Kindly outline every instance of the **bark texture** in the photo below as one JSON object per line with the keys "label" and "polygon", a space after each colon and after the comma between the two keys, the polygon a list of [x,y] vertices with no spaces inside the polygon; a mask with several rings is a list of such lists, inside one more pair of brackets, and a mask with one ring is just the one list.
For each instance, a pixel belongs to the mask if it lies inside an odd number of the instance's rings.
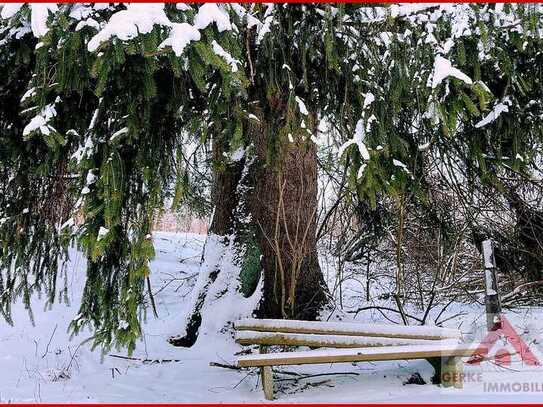
{"label": "bark texture", "polygon": [[238,205],[239,199],[237,192],[238,184],[241,178],[244,162],[243,161],[225,164],[221,164],[224,160],[223,154],[229,150],[228,142],[219,136],[213,140],[212,150],[214,165],[212,193],[212,201],[214,204],[214,212],[209,232],[221,236],[226,236],[234,231],[234,213]]}
{"label": "bark texture", "polygon": [[[262,115],[260,122],[250,130],[256,150],[257,162],[253,171],[254,187],[250,205],[258,241],[262,255],[261,262],[264,281],[264,294],[258,315],[265,318],[315,319],[319,311],[327,300],[327,293],[318,260],[316,245],[317,189],[317,152],[315,144],[307,137],[308,133],[303,129],[289,141],[270,143],[270,137],[277,137]],[[270,160],[271,148],[275,148],[275,160]]]}
{"label": "bark texture", "polygon": [[[293,141],[279,141],[273,130],[276,126],[260,111],[256,111],[260,120],[248,122],[246,135],[250,146],[248,154],[252,158],[215,169],[213,193],[215,208],[210,233],[227,238],[232,232],[241,253],[247,255],[253,251],[250,246],[254,244],[260,256],[256,256],[256,269],[262,271],[263,285],[263,296],[259,309],[255,310],[258,317],[314,320],[328,299],[328,294],[319,264],[316,246],[317,190],[317,147],[310,139],[306,130],[300,129],[299,134],[292,135]],[[206,277],[189,318],[185,335],[169,339],[172,344],[180,346],[191,346],[196,342],[202,321],[206,316],[201,314],[209,290],[219,276],[221,264],[217,264]],[[214,156],[219,160],[229,146],[219,140],[214,145]],[[241,261],[241,274],[246,268],[246,261]],[[251,219],[247,224],[245,217]]]}

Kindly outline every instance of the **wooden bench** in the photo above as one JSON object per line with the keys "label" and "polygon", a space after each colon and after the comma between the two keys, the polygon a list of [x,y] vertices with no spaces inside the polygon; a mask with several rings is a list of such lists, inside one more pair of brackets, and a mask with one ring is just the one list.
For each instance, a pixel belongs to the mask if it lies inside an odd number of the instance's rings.
{"label": "wooden bench", "polygon": [[[329,363],[360,362],[421,359],[427,359],[436,370],[433,381],[448,386],[462,387],[463,367],[461,357],[472,356],[475,350],[474,346],[460,345],[461,333],[457,330],[419,326],[412,327],[370,324],[305,321],[243,319],[234,324],[236,331],[236,341],[243,345],[260,345],[260,354],[240,356],[237,361],[238,367],[259,367],[261,371],[261,378],[266,399],[273,400],[273,377],[272,366]],[[272,353],[268,353],[268,347],[273,345],[292,346],[307,346],[313,348],[336,348],[334,349]]]}

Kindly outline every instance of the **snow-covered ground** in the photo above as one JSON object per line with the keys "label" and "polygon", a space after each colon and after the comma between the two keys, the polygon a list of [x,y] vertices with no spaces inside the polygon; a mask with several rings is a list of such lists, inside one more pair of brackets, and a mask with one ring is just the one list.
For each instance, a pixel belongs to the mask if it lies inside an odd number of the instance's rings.
{"label": "snow-covered ground", "polygon": [[[112,356],[125,356],[124,351],[112,352],[102,358],[99,349],[92,351],[83,334],[70,340],[66,327],[78,311],[79,299],[84,284],[84,259],[77,253],[73,252],[69,271],[70,305],[56,304],[51,311],[44,311],[39,299],[33,299],[35,326],[30,323],[27,312],[22,305],[14,306],[15,328],[0,320],[0,402],[264,402],[257,372],[252,370],[235,370],[210,366],[210,362],[232,364],[239,349],[229,334],[209,334],[200,338],[192,349],[171,347],[165,339],[180,332],[196,276],[204,240],[204,236],[189,234],[156,233],[154,237],[158,256],[153,263],[152,282],[159,318],[149,316],[144,328],[144,335],[131,360]],[[512,365],[506,368],[485,361],[480,367],[466,366],[465,373],[474,373],[463,389],[446,389],[432,385],[403,384],[417,371],[428,383],[433,371],[426,361],[402,361],[370,363],[302,366],[278,368],[276,374],[277,402],[540,402],[543,391],[543,368],[526,366],[515,357]],[[508,317],[519,333],[530,345],[532,351],[542,362],[543,309],[524,309],[513,313],[508,313]],[[473,329],[482,319],[482,311],[476,307],[463,307],[468,314],[452,320],[446,325],[453,328],[461,327],[467,338]],[[485,384],[502,382],[511,385],[510,392],[485,391]],[[294,372],[311,377],[297,377],[280,371]]]}

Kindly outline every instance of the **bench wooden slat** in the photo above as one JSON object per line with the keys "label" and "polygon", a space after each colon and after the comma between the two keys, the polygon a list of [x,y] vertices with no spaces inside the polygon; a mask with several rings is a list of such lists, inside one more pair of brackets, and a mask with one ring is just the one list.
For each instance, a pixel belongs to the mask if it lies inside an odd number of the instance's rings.
{"label": "bench wooden slat", "polygon": [[401,326],[340,322],[302,321],[271,319],[242,319],[234,323],[236,330],[242,331],[274,332],[308,334],[327,334],[353,336],[397,338],[412,339],[435,340],[440,340],[450,338],[461,338],[461,332],[457,330],[444,328],[423,326]]}
{"label": "bench wooden slat", "polygon": [[[398,338],[357,336],[339,335],[305,334],[274,332],[242,331],[236,332],[236,342],[243,345],[276,345],[299,346],[339,348],[355,348],[385,346],[422,345],[436,343],[436,340]],[[447,339],[439,342],[451,345],[458,344],[458,339]]]}
{"label": "bench wooden slat", "polygon": [[403,346],[380,348],[371,348],[341,349],[275,353],[242,356],[238,358],[237,365],[240,367],[255,367],[289,365],[352,362],[402,360],[437,358],[456,357],[468,357],[473,355],[478,349],[477,344],[467,345],[444,346],[439,344],[429,345]]}

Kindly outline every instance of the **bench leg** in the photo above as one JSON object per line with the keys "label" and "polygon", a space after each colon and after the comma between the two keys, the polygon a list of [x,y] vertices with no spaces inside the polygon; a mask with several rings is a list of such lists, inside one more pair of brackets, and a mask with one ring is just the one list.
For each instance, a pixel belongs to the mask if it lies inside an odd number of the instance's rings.
{"label": "bench leg", "polygon": [[443,358],[442,361],[441,382],[444,387],[451,387],[453,386],[460,389],[463,388],[463,360],[459,357],[451,357],[449,358]]}
{"label": "bench leg", "polygon": [[433,384],[437,385],[441,383],[442,371],[441,367],[442,361],[441,363],[441,358],[428,358],[427,361],[431,364],[434,369],[434,374],[431,380],[432,384]]}
{"label": "bench leg", "polygon": [[426,360],[434,367],[435,373],[432,379],[432,384],[440,384],[445,387],[449,387],[453,386],[457,388],[463,388],[463,360],[459,357],[450,357],[448,358],[430,358]]}
{"label": "bench leg", "polygon": [[265,398],[268,400],[272,400],[274,399],[273,378],[273,374],[272,367],[270,366],[263,366],[265,367],[261,367],[261,379],[263,387]]}
{"label": "bench leg", "polygon": [[[266,400],[274,400],[273,389],[273,372],[271,366],[265,366],[261,368],[261,380]],[[267,353],[269,347],[262,345],[259,348],[260,353],[263,354]]]}

